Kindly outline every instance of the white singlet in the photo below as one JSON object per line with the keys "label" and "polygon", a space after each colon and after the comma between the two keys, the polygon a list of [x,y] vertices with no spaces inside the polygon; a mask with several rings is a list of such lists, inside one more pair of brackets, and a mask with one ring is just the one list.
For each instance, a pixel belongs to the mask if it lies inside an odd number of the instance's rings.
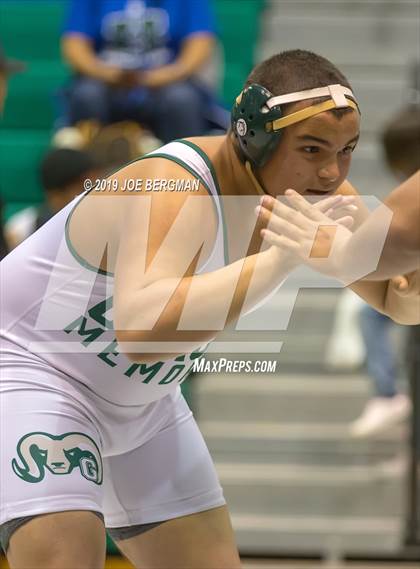
{"label": "white singlet", "polygon": [[[0,264],[1,288],[1,319],[0,338],[2,345],[2,370],[14,367],[17,355],[35,368],[47,365],[85,385],[96,394],[110,402],[121,405],[138,405],[158,400],[174,390],[188,375],[194,361],[203,351],[176,357],[172,360],[150,364],[134,363],[119,351],[113,328],[112,304],[113,296],[113,276],[85,264],[73,250],[67,232],[67,223],[72,211],[86,194],[77,197],[54,217],[6,257]],[[162,157],[176,162],[194,175],[214,198],[218,220],[215,245],[207,263],[199,272],[216,270],[226,265],[222,212],[218,196],[218,186],[210,161],[200,149],[188,141],[175,141],[144,157]],[[41,373],[37,379],[38,385],[42,378]]]}

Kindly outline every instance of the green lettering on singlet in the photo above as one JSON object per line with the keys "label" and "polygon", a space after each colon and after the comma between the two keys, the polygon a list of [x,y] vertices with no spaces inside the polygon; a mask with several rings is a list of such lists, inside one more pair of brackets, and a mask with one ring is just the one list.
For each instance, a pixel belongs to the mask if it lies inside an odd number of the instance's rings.
{"label": "green lettering on singlet", "polygon": [[89,308],[88,314],[97,322],[101,325],[108,329],[113,329],[113,322],[107,319],[104,315],[107,311],[111,309],[113,305],[113,297],[111,296],[102,301],[94,306],[90,310]]}
{"label": "green lettering on singlet", "polygon": [[193,366],[192,364],[185,372],[183,376],[178,379],[178,383],[182,383],[190,374],[192,372]]}
{"label": "green lettering on singlet", "polygon": [[201,357],[205,352],[205,350],[201,350],[203,351],[198,351],[192,352],[189,356],[191,360],[194,360]]}
{"label": "green lettering on singlet", "polygon": [[118,345],[117,341],[115,338],[101,353],[97,354],[99,358],[100,358],[108,365],[114,368],[117,364],[108,357],[111,355],[119,356],[119,352],[116,349]]}
{"label": "green lettering on singlet", "polygon": [[87,318],[82,316],[80,317],[68,325],[64,330],[67,334],[77,329],[78,334],[81,336],[87,336],[87,338],[83,339],[82,344],[86,345],[97,339],[105,331],[101,328],[86,329]]}
{"label": "green lettering on singlet", "polygon": [[185,364],[180,364],[172,367],[166,376],[160,381],[159,380],[159,385],[163,384],[167,384],[170,383],[176,379],[179,375],[185,368]]}
{"label": "green lettering on singlet", "polygon": [[124,375],[131,378],[135,371],[138,370],[141,377],[148,375],[142,382],[148,384],[164,365],[164,362],[157,362],[149,366],[146,364],[141,363],[139,364],[135,363],[128,368],[125,372]]}

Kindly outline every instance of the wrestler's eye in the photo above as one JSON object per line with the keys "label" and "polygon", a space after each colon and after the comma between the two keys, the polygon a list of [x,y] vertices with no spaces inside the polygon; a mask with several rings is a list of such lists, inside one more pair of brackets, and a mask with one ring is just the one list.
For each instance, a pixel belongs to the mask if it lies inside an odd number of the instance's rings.
{"label": "wrestler's eye", "polygon": [[306,153],[311,154],[319,153],[320,149],[318,146],[306,146],[301,149]]}
{"label": "wrestler's eye", "polygon": [[340,152],[345,155],[349,155],[350,154],[355,150],[355,146],[347,146],[340,151]]}

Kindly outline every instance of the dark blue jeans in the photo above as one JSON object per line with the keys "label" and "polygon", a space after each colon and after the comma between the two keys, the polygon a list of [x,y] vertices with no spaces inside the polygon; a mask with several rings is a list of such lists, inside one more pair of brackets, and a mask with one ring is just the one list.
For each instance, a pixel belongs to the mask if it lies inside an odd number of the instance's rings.
{"label": "dark blue jeans", "polygon": [[379,397],[393,397],[397,394],[396,386],[397,370],[396,357],[394,352],[390,333],[393,323],[391,319],[367,305],[361,309],[360,318],[361,331],[366,348],[366,360],[368,373],[374,381],[375,391],[375,395]]}
{"label": "dark blue jeans", "polygon": [[68,123],[72,125],[82,120],[95,119],[104,124],[125,120],[133,120],[143,124],[150,128],[156,136],[165,143],[176,138],[204,135],[208,128],[207,121],[205,117],[206,96],[200,88],[192,82],[187,81],[174,83],[158,89],[133,88],[135,89],[112,88],[100,81],[84,76],[80,76],[75,78],[66,91]]}

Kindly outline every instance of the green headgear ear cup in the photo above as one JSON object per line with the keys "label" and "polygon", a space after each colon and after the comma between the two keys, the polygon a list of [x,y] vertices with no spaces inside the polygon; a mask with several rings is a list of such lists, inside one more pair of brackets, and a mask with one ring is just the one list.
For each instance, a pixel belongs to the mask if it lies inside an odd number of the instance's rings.
{"label": "green headgear ear cup", "polygon": [[[279,106],[270,109],[265,105],[267,101],[273,97],[272,93],[260,85],[256,84],[250,84],[237,98],[232,110],[231,119],[232,130],[237,140],[241,152],[245,160],[248,160],[253,166],[260,167],[266,163],[279,142],[282,135],[282,130],[272,131],[271,122],[282,116],[281,110]],[[268,122],[271,127],[266,127]]]}

